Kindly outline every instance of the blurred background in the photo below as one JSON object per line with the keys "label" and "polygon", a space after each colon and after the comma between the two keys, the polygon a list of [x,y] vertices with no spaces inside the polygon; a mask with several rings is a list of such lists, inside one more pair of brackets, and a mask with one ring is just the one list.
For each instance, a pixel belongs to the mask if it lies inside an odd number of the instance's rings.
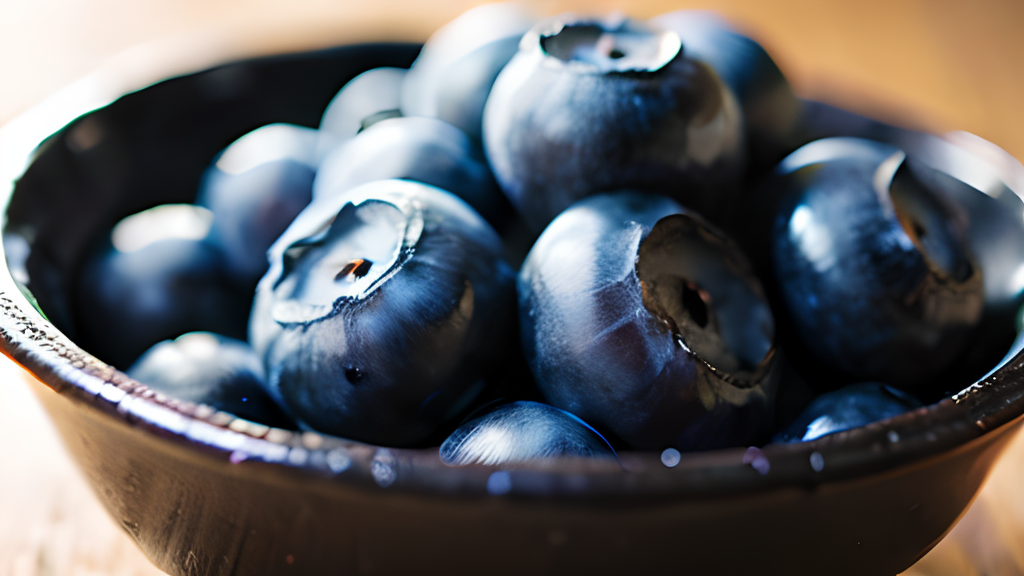
{"label": "blurred background", "polygon": [[[683,8],[715,9],[767,48],[801,96],[823,100],[894,123],[940,132],[965,129],[997,144],[1019,159],[1024,158],[1024,33],[1024,1],[886,0],[837,3],[818,0],[706,0],[700,1],[552,0],[532,2],[542,14],[572,11],[598,14],[617,11],[641,18]],[[371,40],[425,40],[431,32],[479,2],[468,0],[380,0],[359,3],[349,0],[29,0],[0,0],[0,126],[69,84],[88,76],[110,96],[165,77],[245,56],[300,50]],[[15,365],[3,360],[0,371],[0,576],[160,574],[138,553],[129,537],[106,516],[69,460]],[[950,536],[906,574],[916,576],[965,575],[1024,576],[1024,498],[1017,487],[1024,476],[1024,440],[1018,439],[1003,458],[978,500]]]}
{"label": "blurred background", "polygon": [[[998,144],[1018,158],[1024,157],[1024,132],[1020,98],[1024,91],[1024,4],[1018,0],[886,0],[866,0],[861,2],[713,0],[540,0],[533,2],[542,13],[619,11],[642,18],[681,8],[709,8],[720,12],[764,44],[803,96],[826,98],[841,105],[938,130],[966,129]],[[295,50],[376,39],[422,39],[479,0],[436,0],[429,2],[378,0],[368,3],[345,0],[294,0],[287,3],[259,0],[0,0],[0,124],[59,88],[117,57],[120,66],[145,69],[147,60],[177,58],[186,70],[189,64],[218,61],[243,55]]]}

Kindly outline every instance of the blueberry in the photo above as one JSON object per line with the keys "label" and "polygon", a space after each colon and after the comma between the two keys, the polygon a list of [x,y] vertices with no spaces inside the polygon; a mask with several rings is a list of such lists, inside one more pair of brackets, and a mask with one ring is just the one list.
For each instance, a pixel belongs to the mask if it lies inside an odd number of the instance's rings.
{"label": "blueberry", "polygon": [[501,370],[514,338],[514,273],[501,258],[501,242],[489,225],[461,200],[441,190],[414,182],[390,179],[359,186],[342,195],[315,200],[295,221],[270,250],[271,268],[259,284],[250,323],[250,341],[265,363],[269,386],[302,424],[317,430],[367,442],[390,445],[410,445],[423,441],[443,422],[455,416],[481,389],[479,384]]}
{"label": "blueberry", "polygon": [[483,110],[491,88],[501,70],[518,50],[520,35],[500,39],[482,46],[461,57],[450,66],[437,92],[436,117],[457,126],[477,142],[482,142]]}
{"label": "blueberry", "polygon": [[154,390],[183,401],[207,405],[248,420],[278,427],[292,427],[291,422],[265,390],[262,364],[247,343],[207,332],[193,332],[156,344],[145,352],[125,373]]}
{"label": "blueberry", "polygon": [[483,110],[487,96],[494,81],[501,69],[516,52],[520,38],[538,19],[520,3],[508,2],[481,6],[468,11],[433,34],[412,66],[402,89],[402,113],[408,116],[424,116],[438,118],[454,125],[476,141],[481,141]]}
{"label": "blueberry", "polygon": [[935,183],[924,177],[899,149],[883,144],[848,137],[816,141],[794,152],[777,168],[775,177],[765,186],[764,195],[778,202],[772,221],[771,260],[778,289],[800,341],[822,362],[855,378],[875,380],[902,388],[932,383],[935,377],[946,372],[968,343],[968,337],[981,316],[984,295],[981,271],[974,258],[965,234],[966,220],[960,208],[935,189]]}
{"label": "blueberry", "polygon": [[460,197],[495,226],[503,225],[508,219],[511,209],[501,192],[479,147],[460,130],[440,120],[422,117],[404,117],[386,120],[375,124],[329,154],[321,166],[313,185],[313,193],[316,198],[341,194],[356,186],[374,181],[394,178],[418,181],[450,192]]}
{"label": "blueberry", "polygon": [[486,153],[499,184],[514,206],[538,230],[577,199],[599,192],[627,188],[663,192],[717,222],[726,220],[745,166],[741,113],[734,96],[707,64],[686,57],[675,32],[656,32],[635,21],[576,20],[565,17],[541,22],[523,37],[519,51],[499,75],[492,89],[484,113],[484,141]]}
{"label": "blueberry", "polygon": [[473,464],[492,465],[541,464],[543,460],[555,458],[595,458],[616,459],[615,451],[599,433],[580,419],[562,410],[538,402],[520,401],[501,406],[464,424],[452,433],[440,447],[441,461],[450,466],[463,466]]}
{"label": "blueberry", "polygon": [[225,263],[228,272],[240,286],[250,290],[267,269],[266,250],[310,200],[315,169],[317,134],[315,130],[287,124],[272,124],[253,131],[235,141],[219,155],[204,173],[196,203],[210,209],[214,217],[210,237],[225,254]]}
{"label": "blueberry", "polygon": [[323,114],[319,128],[320,132],[320,141],[318,157],[322,159],[331,150],[380,120],[401,116],[400,105],[400,95],[407,70],[402,68],[382,67],[369,70],[357,76],[347,83],[331,101]]}
{"label": "blueberry", "polygon": [[991,142],[965,132],[952,132],[940,136],[888,123],[820,102],[807,101],[804,105],[799,136],[804,141],[840,136],[863,138],[885,143],[904,150],[907,155],[907,169],[936,193],[962,208],[966,215],[966,235],[984,279],[985,302],[982,317],[970,338],[969,349],[957,363],[950,383],[974,381],[1001,363],[1002,354],[1018,332],[1014,325],[1016,311],[1024,302],[1024,286],[1017,272],[1024,262],[1024,170],[1019,161]]}
{"label": "blueberry", "polygon": [[655,17],[650,23],[676,32],[680,37],[686,54],[711,66],[736,96],[742,109],[746,130],[751,168],[757,172],[771,167],[796,147],[796,136],[802,105],[781,70],[765,49],[753,39],[741,33],[714,12],[698,10],[680,10]]}
{"label": "blueberry", "polygon": [[754,443],[770,432],[776,382],[773,318],[758,281],[735,244],[701,218],[669,199],[632,192],[598,195],[579,202],[556,218],[541,235],[522,267],[518,281],[522,345],[540,389],[549,403],[570,412],[635,449],[656,450],[672,447],[681,450],[707,449]]}
{"label": "blueberry", "polygon": [[210,331],[244,339],[250,297],[234,288],[224,272],[225,263],[220,251],[206,240],[212,216],[206,209],[189,205],[163,205],[126,218],[114,227],[111,235],[85,263],[76,296],[80,340],[85,348],[101,359],[121,368],[127,367],[145,350],[158,342],[192,331]]}
{"label": "blueberry", "polygon": [[921,406],[918,400],[906,393],[876,382],[865,382],[846,386],[840,389],[820,395],[786,428],[775,436],[773,443],[789,443],[814,440],[829,434],[862,426],[898,415]]}

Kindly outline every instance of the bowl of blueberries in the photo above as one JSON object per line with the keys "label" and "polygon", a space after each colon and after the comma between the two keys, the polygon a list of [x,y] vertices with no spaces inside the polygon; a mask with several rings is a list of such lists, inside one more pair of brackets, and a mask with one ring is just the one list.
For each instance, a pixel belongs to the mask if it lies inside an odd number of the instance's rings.
{"label": "bowl of blueberries", "polygon": [[1024,339],[1017,339],[1024,296],[1024,168],[989,142],[913,131],[798,96],[762,46],[713,13],[680,10],[642,21],[621,15],[538,17],[517,3],[474,7],[420,44],[362,44],[234,62],[153,83],[100,106],[83,106],[22,160],[25,168],[5,179],[3,246],[7,266],[0,278],[0,348],[41,382],[39,397],[101,501],[157,567],[171,574],[666,573],[895,574],[909,567],[953,528],[1024,417]]}

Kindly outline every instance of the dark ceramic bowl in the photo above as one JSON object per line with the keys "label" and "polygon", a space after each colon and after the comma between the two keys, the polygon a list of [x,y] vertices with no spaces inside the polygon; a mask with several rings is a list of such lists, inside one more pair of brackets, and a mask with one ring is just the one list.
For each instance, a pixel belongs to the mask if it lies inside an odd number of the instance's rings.
{"label": "dark ceramic bowl", "polygon": [[76,346],[71,284],[89,244],[122,216],[159,203],[190,201],[206,162],[223,146],[246,131],[271,121],[314,125],[334,91],[359,71],[380,65],[408,65],[418,50],[411,45],[368,45],[240,62],[161,82],[96,108],[85,100],[77,110],[45,105],[24,117],[18,127],[58,115],[65,127],[35,147],[14,124],[0,132],[0,149],[23,156],[1,159],[8,265],[0,276],[0,329],[2,350],[43,383],[36,390],[71,452],[107,509],[158,567],[172,574],[646,574],[894,574],[908,567],[934,545],[960,517],[1024,415],[1024,356],[1019,354],[983,380],[948,399],[893,419],[807,443],[685,454],[677,461],[655,453],[622,453],[624,472],[588,462],[563,461],[542,470],[500,471],[483,467],[447,468],[436,451],[380,448],[315,434],[272,429],[159,396]]}

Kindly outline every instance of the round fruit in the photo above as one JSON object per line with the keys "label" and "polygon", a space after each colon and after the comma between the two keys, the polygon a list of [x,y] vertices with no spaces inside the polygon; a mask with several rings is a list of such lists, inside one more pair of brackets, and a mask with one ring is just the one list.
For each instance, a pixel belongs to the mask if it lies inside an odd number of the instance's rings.
{"label": "round fruit", "polygon": [[562,410],[538,402],[520,401],[501,406],[461,426],[446,439],[440,448],[441,461],[450,466],[463,466],[473,464],[491,465],[538,464],[547,459],[564,457],[573,458],[616,458],[616,453],[601,435],[580,419]]}
{"label": "round fruit", "polygon": [[183,401],[207,405],[249,420],[272,426],[291,427],[291,422],[265,390],[262,364],[247,343],[207,332],[193,332],[157,344],[145,352],[125,373],[154,390]]}
{"label": "round fruit", "polygon": [[329,103],[322,117],[320,125],[320,140],[318,148],[318,156],[321,160],[334,148],[349,140],[361,131],[382,120],[401,116],[400,103],[400,95],[407,69],[388,67],[382,67],[369,70],[357,76],[347,83]]}
{"label": "round fruit", "polygon": [[489,92],[499,72],[516,52],[520,38],[538,19],[519,2],[506,2],[480,6],[466,12],[434,33],[425,44],[421,53],[411,67],[401,93],[402,113],[407,116],[423,116],[441,119],[457,127],[478,143],[481,139],[483,110]]}
{"label": "round fruit", "polygon": [[271,124],[248,133],[227,147],[206,170],[201,183],[196,203],[209,209],[213,214],[211,240],[224,252],[227,271],[239,285],[250,291],[268,268],[266,251],[292,220],[311,200],[313,179],[315,174],[317,131],[289,124]]}
{"label": "round fruit", "polygon": [[225,263],[219,250],[206,239],[213,218],[208,210],[190,205],[164,205],[128,217],[115,226],[110,237],[85,264],[77,291],[80,339],[86,349],[101,359],[124,369],[149,347],[159,342],[192,331],[211,331],[235,337],[244,337],[250,297],[234,287],[225,273]]}
{"label": "round fruit", "polygon": [[309,205],[270,250],[271,268],[259,284],[250,323],[250,341],[264,360],[270,389],[301,423],[317,430],[367,442],[390,445],[411,445],[425,440],[442,423],[460,412],[481,389],[479,383],[502,368],[514,333],[514,273],[501,258],[501,242],[491,227],[461,200],[441,190],[409,181],[391,180],[370,183]]}
{"label": "round fruit", "polygon": [[538,230],[575,201],[592,194],[617,189],[637,189],[661,192],[714,220],[725,220],[744,172],[744,147],[741,113],[735,98],[709,66],[685,56],[678,35],[669,31],[655,31],[631,20],[599,21],[562,17],[541,22],[523,37],[518,53],[501,72],[491,91],[484,113],[484,141],[486,153],[498,182],[515,207]]}
{"label": "round fruit", "polygon": [[377,180],[394,179],[412,180],[440,188],[458,196],[495,226],[505,222],[512,211],[497,185],[481,150],[472,140],[457,128],[438,119],[421,117],[404,117],[384,120],[363,131],[327,156],[316,176],[313,186],[313,193],[315,198],[342,194],[356,186]]}
{"label": "round fruit", "polygon": [[764,190],[765,197],[779,198],[773,222],[772,263],[778,290],[802,342],[821,361],[852,376],[902,387],[927,383],[946,370],[968,343],[968,337],[980,317],[984,298],[981,272],[966,240],[964,219],[959,210],[909,167],[904,152],[884,144],[857,139],[835,138],[814,142],[793,153],[780,166]]}
{"label": "round fruit", "polygon": [[837,432],[862,426],[898,415],[921,406],[920,402],[906,393],[875,382],[865,382],[844,387],[838,390],[820,395],[788,426],[773,439],[774,443],[789,443],[814,440],[823,436]]}
{"label": "round fruit", "polygon": [[549,403],[572,413],[637,450],[706,449],[754,443],[765,438],[770,430],[776,385],[773,319],[759,283],[751,274],[749,264],[730,239],[670,199],[637,193],[595,195],[578,203],[555,219],[542,235],[523,264],[518,283],[523,347],[539,387]]}

